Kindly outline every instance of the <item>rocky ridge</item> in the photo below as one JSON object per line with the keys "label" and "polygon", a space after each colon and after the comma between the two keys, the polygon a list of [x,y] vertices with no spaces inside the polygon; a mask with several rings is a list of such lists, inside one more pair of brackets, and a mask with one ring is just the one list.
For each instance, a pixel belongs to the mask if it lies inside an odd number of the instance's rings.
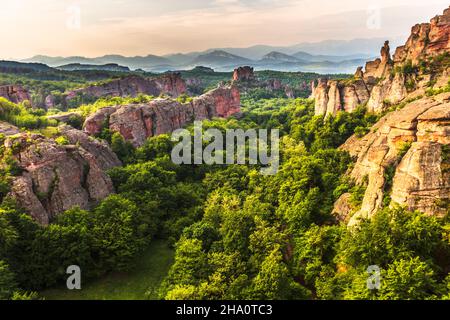
{"label": "rocky ridge", "polygon": [[[183,94],[187,93],[187,87],[185,82],[179,73],[168,73],[157,77],[151,78],[146,78],[134,75],[110,81],[103,84],[89,86],[85,88],[77,89],[66,93],[65,101],[69,102],[81,95],[82,96],[91,98],[112,97],[120,96],[121,97],[127,97],[125,96],[135,97],[140,94],[156,96],[163,94],[173,97],[177,97]],[[46,99],[46,104],[48,108],[52,106],[52,97],[48,96]]]}
{"label": "rocky ridge", "polygon": [[197,120],[211,119],[215,117],[227,117],[240,113],[240,94],[237,86],[219,86],[219,87],[201,96],[194,98],[191,102],[183,103],[170,99],[156,99],[146,104],[118,106],[102,108],[87,118],[83,127],[85,132],[93,136],[99,134],[106,124],[112,132],[119,132],[126,140],[131,142],[136,147],[140,146],[145,142],[147,138],[161,134],[168,133],[180,128],[187,124]]}
{"label": "rocky ridge", "polygon": [[[380,52],[381,58],[367,62],[364,71],[362,67],[358,68],[353,78],[339,81],[335,80],[319,79],[318,83],[312,83],[312,96],[315,100],[315,115],[334,115],[341,110],[352,112],[358,105],[367,105],[368,111],[380,113],[387,107],[424,94],[426,90],[431,88],[436,89],[447,85],[450,71],[450,67],[448,62],[450,49],[450,7],[443,14],[432,19],[430,23],[417,24],[412,28],[410,36],[405,45],[397,48],[393,57],[391,57],[389,44],[386,40]],[[438,68],[434,68],[434,59],[447,61]]]}
{"label": "rocky ridge", "polygon": [[444,93],[431,97],[422,98],[408,104],[401,109],[388,114],[372,127],[371,132],[362,138],[353,136],[340,148],[349,152],[356,160],[355,166],[349,174],[352,179],[358,184],[367,184],[361,207],[352,217],[352,207],[349,203],[349,194],[345,194],[336,202],[334,212],[342,220],[349,220],[351,225],[357,223],[358,219],[371,217],[378,210],[384,206],[395,203],[405,206],[410,210],[418,210],[427,214],[443,216],[448,212],[450,197],[450,159],[449,155],[450,133],[450,93]]}

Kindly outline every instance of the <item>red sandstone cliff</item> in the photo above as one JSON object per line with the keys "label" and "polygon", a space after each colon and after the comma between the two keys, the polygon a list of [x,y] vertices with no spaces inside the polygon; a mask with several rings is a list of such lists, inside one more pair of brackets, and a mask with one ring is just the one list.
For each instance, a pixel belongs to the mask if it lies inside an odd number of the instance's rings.
{"label": "red sandstone cliff", "polygon": [[31,102],[31,98],[27,90],[25,90],[22,86],[18,85],[10,85],[6,86],[0,86],[0,97],[3,97],[10,101],[14,103],[20,103],[27,100]]}
{"label": "red sandstone cliff", "polygon": [[81,131],[66,126],[60,128],[60,133],[68,139],[70,145],[59,145],[55,141],[36,134],[28,134],[24,133],[8,137],[3,144],[6,150],[13,149],[13,156],[22,171],[21,175],[13,178],[10,195],[15,198],[18,204],[22,207],[39,223],[45,225],[49,224],[54,217],[60,213],[76,206],[87,209],[94,203],[114,192],[113,184],[105,170],[122,164],[106,143],[93,139]]}
{"label": "red sandstone cliff", "polygon": [[215,117],[227,117],[240,113],[240,93],[236,86],[226,87],[221,86],[195,99],[191,102],[183,104],[170,99],[156,99],[146,104],[109,107],[101,109],[86,119],[84,126],[84,131],[90,135],[96,135],[100,133],[105,123],[106,123],[112,131],[120,133],[126,140],[131,141],[134,146],[139,146],[143,144],[148,137],[171,132],[182,127],[187,124],[197,120],[211,119]]}

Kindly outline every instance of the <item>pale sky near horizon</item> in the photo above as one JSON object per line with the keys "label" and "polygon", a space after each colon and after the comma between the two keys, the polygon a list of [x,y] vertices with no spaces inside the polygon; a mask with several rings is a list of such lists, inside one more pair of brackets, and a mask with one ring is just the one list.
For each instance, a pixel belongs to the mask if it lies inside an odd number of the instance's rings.
{"label": "pale sky near horizon", "polygon": [[57,56],[81,55],[90,57],[108,54],[122,54],[127,56],[199,51],[217,47],[245,47],[259,44],[276,45],[291,45],[304,42],[318,42],[323,40],[406,36],[415,23],[426,22],[449,6],[448,0],[271,0],[166,0],[162,1],[130,0],[20,0],[8,1],[2,0],[0,8],[0,36],[1,42],[0,59],[23,59],[38,54]]}

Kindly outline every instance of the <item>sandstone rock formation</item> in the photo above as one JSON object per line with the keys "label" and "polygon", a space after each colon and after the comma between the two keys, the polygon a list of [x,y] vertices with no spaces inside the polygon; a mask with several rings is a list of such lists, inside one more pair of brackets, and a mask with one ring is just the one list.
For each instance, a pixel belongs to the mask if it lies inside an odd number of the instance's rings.
{"label": "sandstone rock formation", "polygon": [[19,128],[16,127],[6,122],[0,121],[0,135],[8,136],[17,134],[20,132]]}
{"label": "sandstone rock formation", "polygon": [[413,63],[417,63],[422,60],[442,54],[442,53],[450,51],[450,7],[444,11],[443,15],[434,17],[430,23],[424,23],[415,25],[411,30],[411,34],[405,45],[397,48],[394,57],[394,63],[402,63],[410,59]]}
{"label": "sandstone rock formation", "polygon": [[59,122],[67,123],[71,121],[76,119],[82,122],[82,117],[81,113],[77,112],[68,112],[64,113],[58,114],[48,116],[47,118],[51,120],[55,120]]}
{"label": "sandstone rock formation", "polygon": [[339,111],[353,112],[359,105],[362,105],[368,102],[370,94],[369,89],[371,88],[361,79],[356,79],[346,82],[334,80],[318,79],[317,87],[313,82],[312,87],[314,91],[313,97],[315,100],[315,115],[335,115]]}
{"label": "sandstone rock formation", "polygon": [[[450,180],[448,148],[450,141],[450,93],[445,93],[433,97],[423,98],[408,104],[403,108],[385,116],[372,128],[370,133],[360,139],[355,136],[351,137],[341,148],[347,151],[356,159],[356,163],[350,175],[357,184],[362,184],[364,179],[369,179],[361,208],[352,218],[350,224],[356,223],[358,219],[370,217],[385,204],[388,196],[392,199],[393,203],[404,205],[411,210],[419,210],[428,214],[442,215],[446,213],[450,199]],[[336,214],[341,216],[349,213],[341,210],[345,207],[340,199],[335,208]],[[395,172],[394,177],[389,177],[389,169]]]}
{"label": "sandstone rock formation", "polygon": [[393,58],[391,59],[389,41],[385,42],[380,52],[381,58],[367,62],[364,72],[360,66],[352,79],[338,81],[322,79],[317,85],[312,84],[313,93],[312,97],[316,99],[316,115],[334,115],[339,111],[344,110],[350,112],[360,105],[367,105],[368,111],[378,113],[383,111],[388,107],[404,101],[409,98],[423,95],[428,88],[439,88],[448,85],[450,69],[447,62],[438,67],[427,68],[426,64],[432,64],[433,59],[445,54],[450,55],[450,7],[443,14],[432,19],[430,23],[419,24],[413,27],[409,38],[405,45],[397,48]]}
{"label": "sandstone rock formation", "polygon": [[165,94],[173,97],[177,97],[187,92],[187,87],[185,82],[179,73],[169,73],[158,77],[152,78],[145,78],[138,76],[129,76],[121,79],[117,79],[100,85],[94,85],[84,88],[71,91],[66,94],[66,101],[74,100],[79,95],[96,98],[110,96],[119,96],[123,97],[128,96],[134,97],[140,94],[144,94],[158,96],[161,94]]}
{"label": "sandstone rock formation", "polygon": [[59,145],[55,141],[36,134],[24,134],[8,137],[4,143],[6,150],[14,147],[13,155],[22,171],[21,175],[13,179],[10,195],[16,199],[19,205],[25,209],[38,223],[45,225],[49,224],[55,216],[64,211],[77,206],[87,209],[94,203],[106,197],[114,191],[112,183],[105,171],[121,164],[117,157],[105,143],[95,140],[78,130],[68,127],[61,127],[60,131],[69,141],[70,145]]}
{"label": "sandstone rock formation", "polygon": [[380,56],[381,54],[381,59],[379,58],[373,61],[366,62],[365,71],[362,76],[369,82],[373,79],[373,80],[381,78],[389,74],[392,69],[393,64],[390,53],[389,41],[386,41],[381,49]]}
{"label": "sandstone rock formation", "polygon": [[270,91],[277,90],[279,90],[283,88],[282,82],[278,79],[271,79],[267,81],[266,89]]}
{"label": "sandstone rock formation", "polygon": [[55,107],[55,100],[54,96],[50,94],[45,97],[44,105],[47,110]]}
{"label": "sandstone rock formation", "polygon": [[26,100],[31,101],[31,98],[27,90],[25,90],[22,86],[18,85],[9,85],[7,86],[0,86],[0,97],[3,97],[10,101],[14,103],[20,103],[26,101]]}
{"label": "sandstone rock formation", "polygon": [[254,70],[254,68],[248,66],[244,66],[242,67],[236,68],[233,73],[233,81],[250,81],[255,79]]}
{"label": "sandstone rock formation", "polygon": [[[285,97],[292,99],[296,98],[296,93],[295,88],[290,85],[283,83],[280,79],[276,78],[262,80],[257,77],[254,72],[254,69],[248,66],[243,66],[245,67],[240,67],[234,70],[233,76],[232,83],[240,88],[241,92],[245,92],[249,91],[253,89],[264,89],[270,92],[275,92],[280,93],[284,92]],[[305,82],[299,83],[298,88],[300,91],[304,91],[308,90],[309,85]]]}
{"label": "sandstone rock formation", "polygon": [[294,99],[295,98],[295,94],[293,88],[291,88],[291,87],[287,85],[284,90],[286,97],[290,99]]}
{"label": "sandstone rock formation", "polygon": [[183,104],[173,100],[167,99],[157,99],[146,104],[109,107],[101,109],[86,119],[84,126],[84,131],[91,135],[97,135],[105,125],[115,132],[119,132],[126,140],[131,141],[134,146],[140,146],[145,142],[148,137],[171,132],[183,126],[196,120],[212,119],[214,117],[227,117],[240,113],[240,94],[238,88],[234,86],[228,87],[221,86],[195,99],[191,102]]}

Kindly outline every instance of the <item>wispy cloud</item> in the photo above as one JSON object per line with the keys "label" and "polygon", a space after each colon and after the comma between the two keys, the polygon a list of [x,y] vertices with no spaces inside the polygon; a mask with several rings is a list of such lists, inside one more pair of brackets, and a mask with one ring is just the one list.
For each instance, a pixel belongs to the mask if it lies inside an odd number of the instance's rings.
{"label": "wispy cloud", "polygon": [[[239,46],[249,46],[255,44],[285,45],[307,41],[318,41],[328,39],[347,39],[359,37],[391,37],[408,33],[412,24],[427,20],[448,6],[447,0],[430,0],[424,5],[423,1],[399,0],[256,0],[168,0],[162,1],[128,0],[17,0],[3,3],[0,13],[0,36],[3,42],[1,55],[5,57],[26,57],[37,53],[57,55],[86,55],[91,56],[109,53],[118,53],[130,55],[151,53],[156,54],[202,50],[212,47]],[[382,14],[379,28],[367,28],[368,9],[372,7],[378,8]],[[80,28],[67,28],[67,21],[72,18],[66,9],[71,6],[78,6],[80,10]]]}

